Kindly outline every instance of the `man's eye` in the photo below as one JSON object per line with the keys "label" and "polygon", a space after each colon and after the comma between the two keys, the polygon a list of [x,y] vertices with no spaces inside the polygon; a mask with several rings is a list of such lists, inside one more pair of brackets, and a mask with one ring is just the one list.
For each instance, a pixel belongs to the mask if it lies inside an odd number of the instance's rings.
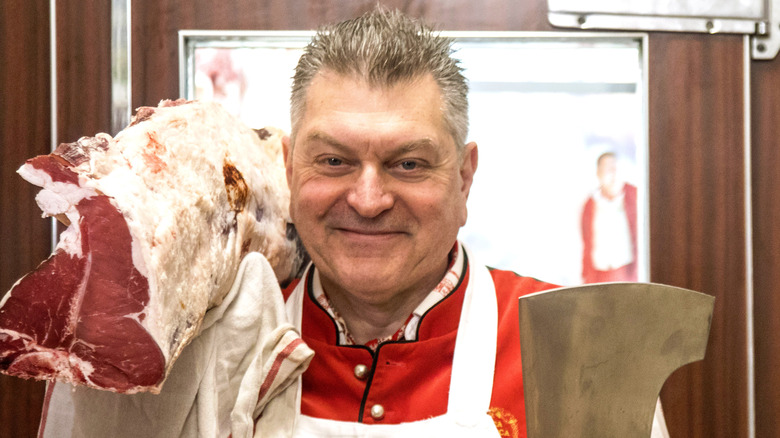
{"label": "man's eye", "polygon": [[407,160],[400,163],[401,168],[405,170],[413,170],[417,167],[418,163],[414,161]]}
{"label": "man's eye", "polygon": [[327,158],[326,163],[331,166],[339,166],[343,164],[343,162],[341,159],[333,157],[329,157],[331,158]]}

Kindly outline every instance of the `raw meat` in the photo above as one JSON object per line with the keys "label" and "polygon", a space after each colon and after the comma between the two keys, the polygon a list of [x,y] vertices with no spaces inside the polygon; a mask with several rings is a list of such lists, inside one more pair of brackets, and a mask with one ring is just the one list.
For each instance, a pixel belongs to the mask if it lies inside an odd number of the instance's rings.
{"label": "raw meat", "polygon": [[280,153],[282,132],[269,128],[254,132],[213,102],[162,101],[159,107],[140,107],[132,123],[114,138],[107,134],[81,138],[76,143],[62,144],[53,154],[31,158],[18,171],[24,179],[43,188],[36,198],[45,216],[55,216],[67,225],[53,254],[34,271],[18,281],[0,302],[0,372],[27,378],[54,379],[122,393],[158,392],[177,356],[198,331],[206,310],[219,304],[231,286],[242,257],[252,250],[263,253],[282,282],[295,273],[301,264],[296,238],[288,230],[288,195]]}

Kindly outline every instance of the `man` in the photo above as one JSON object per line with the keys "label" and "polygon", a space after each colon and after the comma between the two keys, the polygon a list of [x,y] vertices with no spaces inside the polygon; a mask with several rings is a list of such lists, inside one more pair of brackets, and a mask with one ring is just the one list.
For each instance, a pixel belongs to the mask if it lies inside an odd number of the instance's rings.
{"label": "man", "polygon": [[466,202],[478,162],[477,144],[467,142],[467,86],[456,61],[450,57],[450,42],[433,34],[428,27],[399,13],[378,9],[357,19],[322,28],[307,47],[296,69],[291,100],[292,132],[283,142],[287,176],[291,194],[290,214],[313,264],[296,284],[286,291],[288,315],[316,355],[301,379],[295,436],[497,436],[524,437],[526,433],[521,368],[517,297],[554,287],[548,283],[479,265],[457,240],[458,229],[466,222]]}
{"label": "man", "polygon": [[467,86],[456,61],[450,58],[450,41],[438,37],[422,24],[397,13],[378,9],[360,18],[321,29],[300,60],[293,83],[291,137],[285,141],[285,160],[291,195],[291,216],[313,263],[288,300],[288,311],[301,329],[304,341],[315,350],[315,357],[303,377],[298,434],[351,436],[390,430],[406,436],[491,436],[525,436],[516,297],[553,286],[535,280],[477,266],[457,240],[458,229],[466,222],[466,202],[478,161],[477,144],[465,142],[467,127]]}
{"label": "man", "polygon": [[583,265],[582,274],[584,283],[594,283],[616,281],[637,281],[637,187],[618,179],[617,158],[613,152],[605,152],[597,160],[597,174],[599,186],[584,204],[581,221],[583,244]]}

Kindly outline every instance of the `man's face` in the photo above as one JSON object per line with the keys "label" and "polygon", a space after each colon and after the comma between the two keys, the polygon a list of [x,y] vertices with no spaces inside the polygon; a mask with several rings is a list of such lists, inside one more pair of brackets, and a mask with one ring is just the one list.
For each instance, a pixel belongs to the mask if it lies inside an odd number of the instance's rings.
{"label": "man's face", "polygon": [[438,283],[445,271],[449,252],[456,239],[458,229],[466,222],[466,201],[477,162],[476,144],[468,144],[464,155],[459,155],[453,140],[443,124],[440,91],[431,76],[389,87],[371,88],[363,81],[325,71],[317,74],[308,91],[304,118],[299,125],[294,146],[284,142],[288,184],[291,190],[291,216],[306,248],[321,273],[323,284],[329,293],[345,292],[374,303],[389,303],[400,294],[428,292]]}
{"label": "man's face", "polygon": [[605,195],[614,196],[616,191],[619,191],[620,187],[617,175],[617,162],[615,158],[611,156],[604,156],[599,162],[597,166],[597,175],[602,189],[605,193]]}

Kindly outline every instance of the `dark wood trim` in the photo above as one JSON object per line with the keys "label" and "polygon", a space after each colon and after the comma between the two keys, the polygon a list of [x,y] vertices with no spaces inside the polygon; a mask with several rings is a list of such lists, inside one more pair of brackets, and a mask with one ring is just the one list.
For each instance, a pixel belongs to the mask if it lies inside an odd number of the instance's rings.
{"label": "dark wood trim", "polygon": [[92,136],[99,132],[110,132],[111,100],[111,15],[110,2],[95,0],[90,1],[58,1],[57,6],[57,40],[58,142],[72,142],[83,136]]}
{"label": "dark wood trim", "polygon": [[752,169],[754,269],[754,315],[755,349],[756,411],[756,437],[780,437],[780,374],[777,370],[780,365],[780,199],[777,192],[780,187],[780,85],[780,59],[768,61],[753,61],[751,67],[752,147]]}
{"label": "dark wood trim", "polygon": [[706,358],[702,361],[682,367],[667,380],[662,393],[671,435],[685,437],[745,437],[747,433],[746,315],[743,88],[743,40],[741,36],[720,36],[673,34],[653,34],[650,38],[649,102],[650,116],[650,170],[651,280],[707,293],[716,297],[715,307]]}
{"label": "dark wood trim", "polygon": [[[31,270],[48,256],[50,244],[49,221],[40,218],[40,211],[34,200],[37,190],[15,173],[28,157],[48,152],[50,145],[50,95],[49,16],[48,1],[9,0],[0,2],[0,83],[3,87],[0,102],[0,195],[0,294],[4,295],[16,280]],[[35,437],[45,384],[0,375],[0,437]]]}

